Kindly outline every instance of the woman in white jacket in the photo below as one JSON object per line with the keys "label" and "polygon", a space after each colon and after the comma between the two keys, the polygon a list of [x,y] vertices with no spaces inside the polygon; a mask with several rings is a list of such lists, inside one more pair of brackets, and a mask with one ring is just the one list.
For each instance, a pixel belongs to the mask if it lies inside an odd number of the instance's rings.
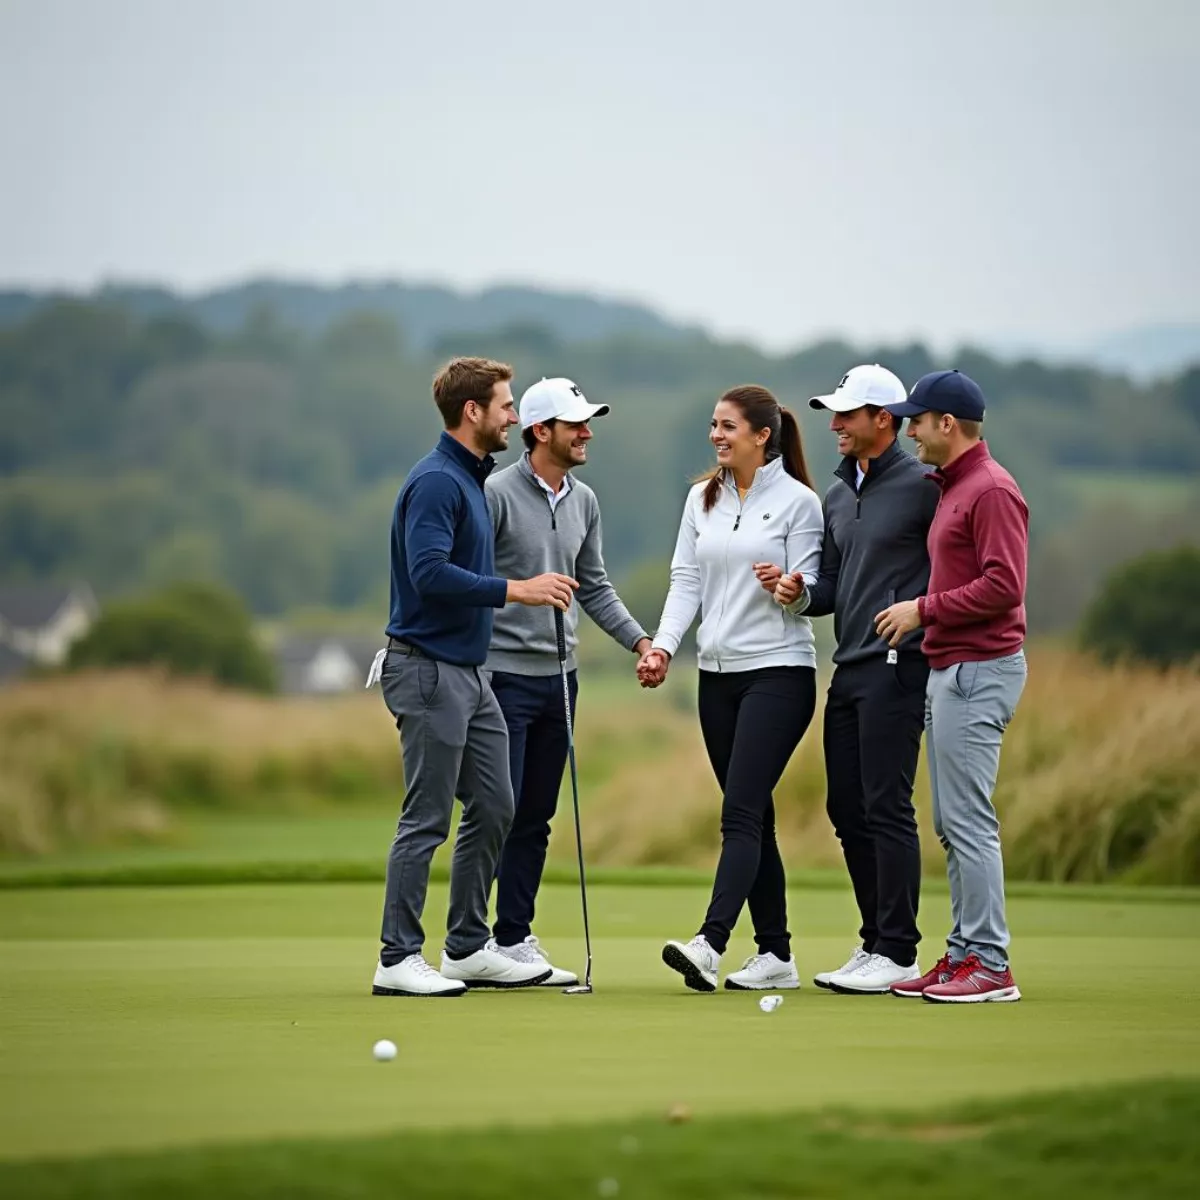
{"label": "woman in white jacket", "polygon": [[710,435],[719,465],[688,494],[671,568],[670,587],[653,645],[638,668],[642,686],[655,687],[664,681],[671,660],[698,611],[699,716],[709,758],[723,793],[721,820],[722,847],[709,908],[700,932],[688,942],[667,942],[662,958],[693,990],[715,991],[720,960],[744,904],[748,902],[759,952],[724,981],[730,989],[778,989],[799,987],[787,926],[784,870],[776,841],[773,789],[813,717],[816,695],[814,638],[803,600],[785,610],[772,597],[780,573],[797,574],[811,585],[819,568],[824,524],[821,503],[811,486],[797,419],[765,388],[749,385],[730,389],[715,406]]}

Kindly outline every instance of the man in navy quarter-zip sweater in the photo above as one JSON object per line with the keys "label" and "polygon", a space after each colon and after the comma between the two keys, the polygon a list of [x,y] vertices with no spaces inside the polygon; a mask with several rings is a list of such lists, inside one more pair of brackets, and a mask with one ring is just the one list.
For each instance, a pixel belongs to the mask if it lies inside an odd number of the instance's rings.
{"label": "man in navy quarter-zip sweater", "polygon": [[[445,365],[433,382],[433,395],[446,427],[436,447],[413,467],[396,499],[391,532],[391,605],[387,647],[377,655],[367,684],[378,679],[401,736],[406,794],[387,866],[380,955],[372,993],[393,996],[453,996],[471,987],[515,987],[539,984],[550,975],[548,966],[514,961],[498,953],[489,937],[487,906],[499,853],[513,814],[506,725],[483,668],[491,635],[493,611],[509,603],[567,609],[576,583],[564,574],[542,573],[533,578],[506,579],[495,572],[493,532],[483,489],[498,450],[507,448],[509,427],[516,422],[508,365],[477,358],[458,358]],[[439,970],[424,960],[422,919],[433,852],[448,836],[455,798],[464,804],[452,864],[446,943]]]}
{"label": "man in navy quarter-zip sweater", "polygon": [[[835,667],[824,712],[823,740],[827,779],[827,810],[842,847],[861,917],[860,943],[842,969],[817,974],[816,985],[845,993],[886,994],[892,985],[920,976],[916,961],[920,852],[912,795],[923,727],[928,666],[922,653],[920,631],[906,638],[894,652],[875,631],[875,614],[893,603],[925,594],[931,572],[926,542],[940,493],[920,462],[899,447],[897,421],[882,406],[904,401],[905,387],[893,373],[875,364],[851,369],[831,394],[810,399],[812,408],[828,410],[842,460],[824,500],[825,532],[818,582],[809,589],[807,616],[835,615]],[[778,585],[777,600],[796,603],[802,593],[787,576]]]}
{"label": "man in navy quarter-zip sweater", "polygon": [[[563,616],[572,716],[577,695],[576,652],[579,608],[625,649],[641,656],[650,648],[650,638],[629,613],[607,577],[603,560],[600,509],[594,492],[570,473],[587,462],[592,420],[609,412],[607,405],[591,405],[571,379],[553,378],[534,383],[522,396],[519,415],[526,452],[518,462],[488,478],[486,490],[495,535],[496,571],[517,576],[548,570],[574,577],[578,582],[577,601]],[[531,928],[554,814],[569,749],[555,626],[551,613],[513,606],[496,614],[487,665],[493,689],[507,722],[515,815],[500,858],[494,931],[498,951],[518,962],[551,965]],[[545,986],[568,986],[579,982],[573,972],[554,966]]]}

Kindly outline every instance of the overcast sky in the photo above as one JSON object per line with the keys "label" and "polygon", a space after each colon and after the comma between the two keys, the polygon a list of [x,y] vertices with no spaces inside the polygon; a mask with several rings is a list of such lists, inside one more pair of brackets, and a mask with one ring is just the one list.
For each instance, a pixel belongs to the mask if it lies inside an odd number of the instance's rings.
{"label": "overcast sky", "polygon": [[814,4],[799,0],[601,0],[597,4],[482,0],[0,0],[0,286],[149,279],[194,289],[265,272],[332,282],[354,277],[424,279],[471,287],[504,280],[546,283],[648,301],[673,316],[783,347],[831,330],[856,337],[1005,338],[1064,344],[1139,323],[1200,320],[1200,7],[1192,0],[924,0]]}

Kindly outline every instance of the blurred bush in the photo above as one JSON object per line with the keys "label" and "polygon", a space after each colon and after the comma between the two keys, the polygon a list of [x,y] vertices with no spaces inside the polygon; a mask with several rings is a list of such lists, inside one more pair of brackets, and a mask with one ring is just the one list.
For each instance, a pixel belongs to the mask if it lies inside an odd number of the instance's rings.
{"label": "blurred bush", "polygon": [[1109,576],[1085,613],[1079,632],[1081,645],[1109,663],[1126,658],[1167,666],[1200,661],[1200,547],[1188,545],[1149,553],[1124,564]]}
{"label": "blurred bush", "polygon": [[177,584],[152,594],[107,605],[87,634],[72,646],[67,669],[156,665],[175,675],[206,676],[228,686],[266,692],[275,689],[275,663],[257,640],[249,613],[236,595],[212,584]]}

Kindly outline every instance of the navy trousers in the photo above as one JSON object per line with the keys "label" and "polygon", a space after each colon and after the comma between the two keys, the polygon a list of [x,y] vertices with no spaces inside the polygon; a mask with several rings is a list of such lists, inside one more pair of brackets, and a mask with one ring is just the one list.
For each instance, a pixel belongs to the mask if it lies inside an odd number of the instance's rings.
{"label": "navy trousers", "polygon": [[[555,813],[568,753],[568,737],[561,675],[527,676],[495,671],[490,682],[508,727],[510,768],[516,811],[500,857],[497,878],[496,919],[492,933],[499,945],[515,945],[530,935],[535,913],[535,903],[544,868],[550,833],[550,822]],[[567,673],[573,717],[578,689],[576,671]]]}

